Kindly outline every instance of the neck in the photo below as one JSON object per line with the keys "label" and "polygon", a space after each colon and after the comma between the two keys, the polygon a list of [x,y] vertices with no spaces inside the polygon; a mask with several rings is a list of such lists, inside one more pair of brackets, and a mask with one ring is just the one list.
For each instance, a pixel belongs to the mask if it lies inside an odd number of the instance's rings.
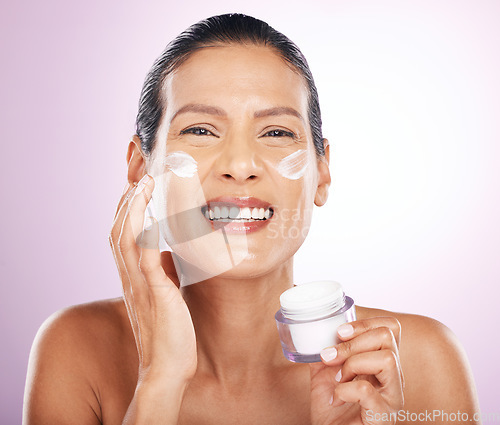
{"label": "neck", "polygon": [[196,284],[181,287],[182,294],[190,310],[197,338],[198,364],[199,373],[206,374],[222,382],[248,380],[258,371],[270,371],[278,365],[287,365],[288,361],[283,356],[274,316],[280,307],[279,297],[282,292],[293,286],[293,258],[266,275],[245,279],[215,277]]}

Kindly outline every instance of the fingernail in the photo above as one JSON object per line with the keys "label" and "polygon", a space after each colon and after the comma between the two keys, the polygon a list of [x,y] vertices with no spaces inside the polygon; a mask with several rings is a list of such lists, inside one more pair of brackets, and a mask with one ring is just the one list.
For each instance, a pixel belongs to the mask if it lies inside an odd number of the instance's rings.
{"label": "fingernail", "polygon": [[334,404],[333,403],[333,399],[334,399],[333,393],[330,399],[329,404],[330,405]]}
{"label": "fingernail", "polygon": [[141,179],[138,184],[135,192],[136,194],[141,192],[150,180],[150,176],[147,174],[141,178]]}
{"label": "fingernail", "polygon": [[342,337],[348,337],[354,334],[354,329],[352,325],[348,324],[342,324],[337,330],[338,334]]}
{"label": "fingernail", "polygon": [[332,348],[326,348],[322,350],[321,349],[320,355],[325,362],[328,362],[336,358],[337,356],[337,349],[334,347],[330,347]]}
{"label": "fingernail", "polygon": [[340,381],[342,377],[342,372],[343,371],[339,370],[334,379],[336,380],[334,381],[340,382]]}

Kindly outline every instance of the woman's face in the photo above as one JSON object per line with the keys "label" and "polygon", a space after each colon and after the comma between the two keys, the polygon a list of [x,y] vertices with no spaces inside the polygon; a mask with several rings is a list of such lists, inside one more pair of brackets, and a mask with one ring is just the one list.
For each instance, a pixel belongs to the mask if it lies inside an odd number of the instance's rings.
{"label": "woman's face", "polygon": [[262,275],[289,260],[301,245],[308,231],[314,202],[321,206],[325,201],[330,178],[326,159],[316,159],[308,118],[308,92],[303,77],[294,71],[272,49],[251,45],[225,45],[205,48],[191,55],[165,82],[166,110],[159,128],[153,159],[165,170],[163,177],[166,206],[166,229],[167,241],[175,253],[185,261],[213,276],[223,274],[228,277],[246,277]]}

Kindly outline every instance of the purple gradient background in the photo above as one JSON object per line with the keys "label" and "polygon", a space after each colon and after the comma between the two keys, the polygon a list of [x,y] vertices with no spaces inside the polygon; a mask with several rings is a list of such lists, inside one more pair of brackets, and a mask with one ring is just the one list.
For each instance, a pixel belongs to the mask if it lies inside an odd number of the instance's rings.
{"label": "purple gradient background", "polygon": [[0,27],[2,44],[2,168],[2,254],[0,258],[2,357],[0,409],[1,424],[20,424],[29,348],[40,325],[51,313],[70,305],[121,295],[120,283],[107,239],[116,206],[126,180],[125,150],[132,134],[140,88],[148,69],[169,40],[195,21],[214,14],[238,11],[262,18],[297,42],[307,57],[317,81],[323,111],[324,133],[332,141],[332,191],[327,206],[317,210],[308,240],[296,257],[296,283],[318,278],[339,280],[358,304],[427,315],[442,321],[455,332],[465,347],[475,376],[483,413],[498,413],[500,344],[496,327],[500,325],[499,288],[500,147],[498,121],[500,110],[500,3],[496,1],[344,1],[273,2],[257,0],[239,4],[232,1],[191,2],[74,1],[3,2]]}

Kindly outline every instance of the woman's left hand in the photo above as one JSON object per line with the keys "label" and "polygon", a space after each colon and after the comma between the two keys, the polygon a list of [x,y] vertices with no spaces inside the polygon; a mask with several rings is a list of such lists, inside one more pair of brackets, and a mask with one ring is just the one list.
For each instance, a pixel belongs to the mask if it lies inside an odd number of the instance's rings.
{"label": "woman's left hand", "polygon": [[338,328],[338,335],[342,342],[333,347],[322,350],[322,363],[310,363],[311,377],[311,416],[313,425],[354,424],[394,424],[399,410],[403,407],[403,394],[404,380],[399,358],[400,324],[398,320],[392,317],[376,317],[348,323]]}

